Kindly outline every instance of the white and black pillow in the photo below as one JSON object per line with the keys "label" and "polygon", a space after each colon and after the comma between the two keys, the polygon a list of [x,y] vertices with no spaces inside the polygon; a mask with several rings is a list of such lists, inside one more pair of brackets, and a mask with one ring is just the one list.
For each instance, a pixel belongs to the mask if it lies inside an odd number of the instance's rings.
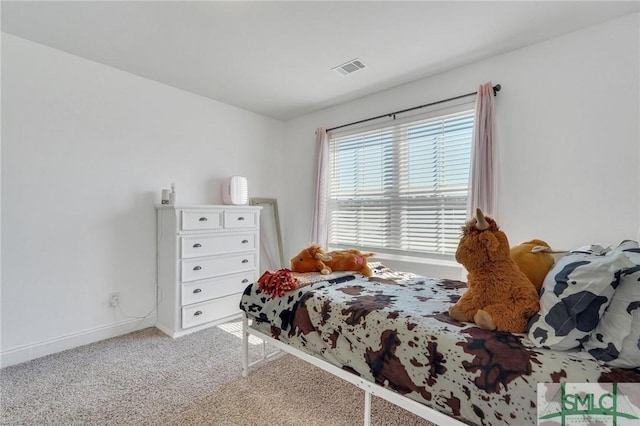
{"label": "white and black pillow", "polygon": [[633,265],[627,256],[621,252],[611,253],[607,255],[599,254],[589,251],[572,252],[561,258],[552,268],[545,278],[541,291],[540,310],[529,322],[528,338],[537,346],[557,350],[567,350],[580,347],[597,326],[606,309],[609,305],[620,280],[621,271]]}
{"label": "white and black pillow", "polygon": [[625,241],[610,254],[622,251],[635,265],[621,271],[620,284],[613,296],[610,304],[597,327],[584,344],[584,349],[597,359],[611,366],[630,368],[640,367],[640,249],[637,242],[631,241]]}

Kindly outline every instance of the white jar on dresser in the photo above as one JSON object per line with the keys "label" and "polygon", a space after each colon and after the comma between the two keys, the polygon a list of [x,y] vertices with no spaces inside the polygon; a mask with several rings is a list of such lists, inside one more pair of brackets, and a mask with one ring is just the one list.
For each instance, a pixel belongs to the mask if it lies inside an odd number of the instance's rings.
{"label": "white jar on dresser", "polygon": [[259,251],[259,218],[261,207],[252,206],[202,205],[157,205],[158,233],[157,237],[158,267],[157,328],[173,338],[241,317],[239,306],[240,298],[244,289],[258,279]]}

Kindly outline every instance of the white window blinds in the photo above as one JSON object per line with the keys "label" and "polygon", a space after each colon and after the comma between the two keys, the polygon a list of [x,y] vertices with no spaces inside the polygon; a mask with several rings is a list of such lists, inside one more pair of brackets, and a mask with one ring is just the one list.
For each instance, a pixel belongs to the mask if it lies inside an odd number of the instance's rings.
{"label": "white window blinds", "polygon": [[474,113],[467,107],[466,111],[409,122],[349,135],[332,137],[330,141],[329,214],[329,245],[337,247],[357,247],[383,252],[414,255],[418,254],[453,255],[459,242],[461,228],[465,222],[470,158]]}

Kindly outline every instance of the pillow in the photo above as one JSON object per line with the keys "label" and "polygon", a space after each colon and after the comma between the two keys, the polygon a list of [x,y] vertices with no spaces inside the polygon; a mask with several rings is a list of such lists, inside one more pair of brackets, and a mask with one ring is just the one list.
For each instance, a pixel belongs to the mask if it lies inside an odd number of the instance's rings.
{"label": "pillow", "polygon": [[571,252],[559,260],[552,268],[545,278],[541,292],[540,311],[532,317],[529,323],[528,337],[537,346],[558,350],[566,350],[578,347],[585,341],[596,327],[609,304],[619,282],[619,277],[622,269],[634,265],[624,253],[618,252],[607,255],[600,255],[587,251],[585,252]]}
{"label": "pillow", "polygon": [[584,343],[584,349],[597,359],[608,365],[616,367],[633,368],[640,367],[640,249],[637,242],[625,241],[611,253],[622,252],[636,265],[623,270],[620,277],[620,284],[613,296],[610,304],[597,327],[588,340]]}
{"label": "pillow", "polygon": [[625,240],[616,246],[615,244],[594,244],[580,247],[571,251],[572,252],[585,252],[598,255],[605,255],[611,252],[618,252],[623,251],[630,248],[638,248],[638,242],[631,240]]}

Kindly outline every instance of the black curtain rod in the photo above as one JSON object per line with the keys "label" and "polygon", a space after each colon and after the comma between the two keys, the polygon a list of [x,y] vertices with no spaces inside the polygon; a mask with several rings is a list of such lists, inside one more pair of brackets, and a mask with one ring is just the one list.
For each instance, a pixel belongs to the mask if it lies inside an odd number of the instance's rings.
{"label": "black curtain rod", "polygon": [[[327,132],[338,129],[362,123],[386,117],[393,117],[397,114],[399,114],[439,104],[467,97],[477,94],[477,91],[434,102],[398,111],[377,116],[342,125],[327,129]],[[496,84],[493,88],[494,96],[501,90],[501,84]]]}

